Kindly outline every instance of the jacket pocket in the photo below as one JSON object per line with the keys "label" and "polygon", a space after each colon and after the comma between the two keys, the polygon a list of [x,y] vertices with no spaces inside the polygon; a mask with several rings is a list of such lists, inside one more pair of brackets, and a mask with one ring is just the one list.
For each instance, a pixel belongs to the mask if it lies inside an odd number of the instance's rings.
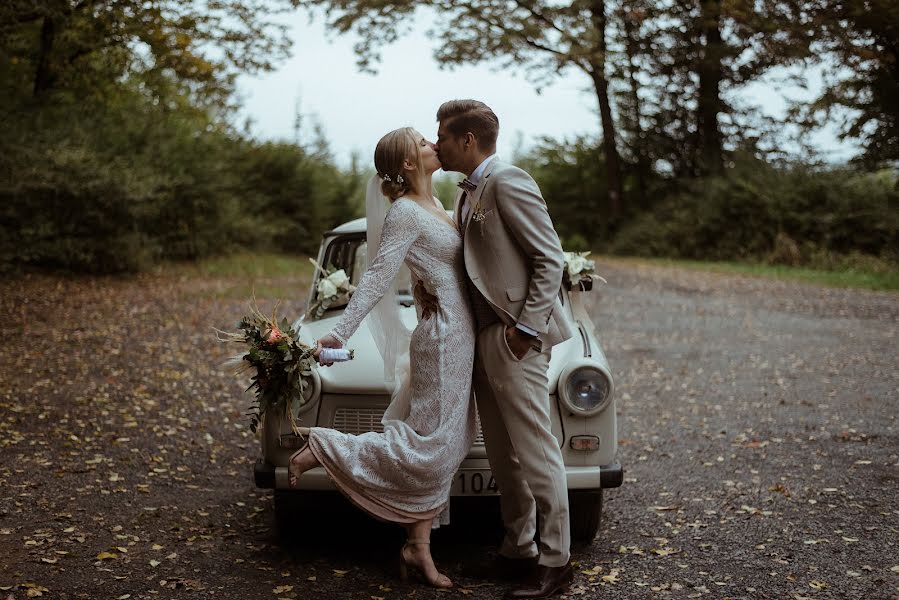
{"label": "jacket pocket", "polygon": [[505,289],[508,299],[512,302],[516,302],[524,300],[527,296],[528,288],[527,286],[518,286]]}

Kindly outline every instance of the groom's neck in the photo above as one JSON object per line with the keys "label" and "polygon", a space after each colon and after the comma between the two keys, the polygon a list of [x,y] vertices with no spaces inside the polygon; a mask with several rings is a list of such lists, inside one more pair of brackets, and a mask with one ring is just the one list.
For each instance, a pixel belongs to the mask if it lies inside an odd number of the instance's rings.
{"label": "groom's neck", "polygon": [[470,177],[480,164],[493,153],[491,152],[476,152],[472,157],[470,163],[466,167],[465,172],[466,176]]}

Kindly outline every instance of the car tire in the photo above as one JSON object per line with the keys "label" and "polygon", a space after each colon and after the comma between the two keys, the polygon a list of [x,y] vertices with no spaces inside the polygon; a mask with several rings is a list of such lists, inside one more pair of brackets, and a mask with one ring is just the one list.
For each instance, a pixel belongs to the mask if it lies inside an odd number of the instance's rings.
{"label": "car tire", "polygon": [[569,507],[571,536],[574,541],[582,543],[590,543],[596,537],[600,525],[603,502],[603,489],[597,490],[573,490],[569,492]]}
{"label": "car tire", "polygon": [[274,524],[278,537],[284,542],[289,542],[298,538],[294,534],[298,529],[300,525],[301,505],[300,498],[300,494],[286,490],[274,490],[273,500],[274,508]]}

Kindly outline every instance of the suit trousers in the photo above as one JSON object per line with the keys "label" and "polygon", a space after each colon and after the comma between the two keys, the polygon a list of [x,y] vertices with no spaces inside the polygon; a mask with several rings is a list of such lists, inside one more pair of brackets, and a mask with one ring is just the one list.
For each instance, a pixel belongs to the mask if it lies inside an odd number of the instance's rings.
{"label": "suit trousers", "polygon": [[[551,567],[564,566],[570,559],[570,525],[566,473],[558,439],[552,434],[547,372],[551,351],[548,347],[542,352],[532,349],[519,361],[511,352],[505,338],[505,325],[500,322],[481,329],[477,340],[473,383],[488,458],[501,495],[501,507],[506,532],[500,554],[509,558],[527,558],[539,556],[539,564]],[[539,521],[540,547],[534,540]]]}

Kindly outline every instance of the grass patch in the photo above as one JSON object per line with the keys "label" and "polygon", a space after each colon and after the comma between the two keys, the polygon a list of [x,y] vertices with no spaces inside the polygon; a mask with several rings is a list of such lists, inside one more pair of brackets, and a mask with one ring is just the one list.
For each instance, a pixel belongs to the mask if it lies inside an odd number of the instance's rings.
{"label": "grass patch", "polygon": [[829,270],[809,268],[734,262],[714,262],[668,259],[640,259],[627,259],[628,260],[643,261],[653,264],[732,274],[741,274],[790,281],[797,281],[830,287],[845,288],[857,288],[884,291],[899,291],[899,270],[891,269],[864,270],[851,268],[840,270]]}
{"label": "grass patch", "polygon": [[206,278],[221,278],[248,277],[260,279],[304,276],[310,280],[314,267],[308,257],[266,253],[241,252],[233,255],[217,257],[189,263],[170,263],[160,267],[160,274],[191,276],[198,276]]}
{"label": "grass patch", "polygon": [[157,274],[197,283],[184,291],[190,297],[247,300],[252,298],[291,301],[306,301],[314,268],[308,257],[277,254],[242,252],[234,255],[212,258],[190,263],[170,263],[159,267]]}

